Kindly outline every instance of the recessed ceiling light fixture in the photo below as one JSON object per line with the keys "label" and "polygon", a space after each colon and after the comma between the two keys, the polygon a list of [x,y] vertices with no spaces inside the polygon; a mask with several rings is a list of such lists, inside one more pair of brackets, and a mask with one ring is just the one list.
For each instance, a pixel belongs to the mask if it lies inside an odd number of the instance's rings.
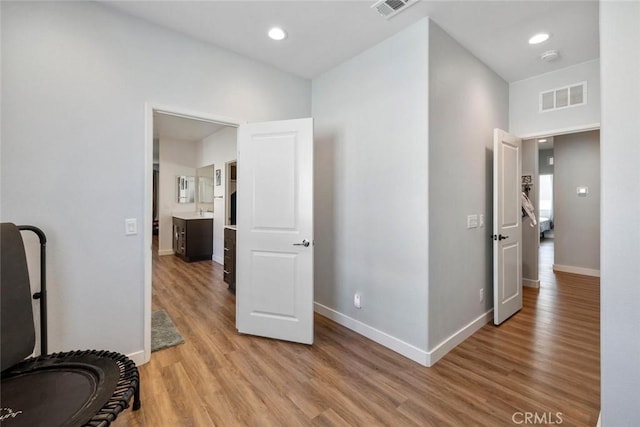
{"label": "recessed ceiling light fixture", "polygon": [[533,36],[529,39],[529,44],[533,44],[532,45],[541,43],[549,39],[550,35],[547,33],[540,33]]}
{"label": "recessed ceiling light fixture", "polygon": [[538,139],[538,142],[541,143],[546,143],[547,141],[547,139],[545,138],[541,138],[543,139]]}
{"label": "recessed ceiling light fixture", "polygon": [[287,36],[287,34],[282,28],[278,27],[272,27],[268,32],[268,36],[272,39],[277,41],[284,40]]}

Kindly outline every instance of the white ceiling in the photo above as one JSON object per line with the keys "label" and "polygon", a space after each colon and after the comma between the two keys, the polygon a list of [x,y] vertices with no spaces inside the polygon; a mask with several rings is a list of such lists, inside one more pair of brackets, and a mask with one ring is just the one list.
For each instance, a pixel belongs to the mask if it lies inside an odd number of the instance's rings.
{"label": "white ceiling", "polygon": [[[158,24],[306,78],[314,78],[424,17],[429,16],[452,36],[509,82],[516,81],[599,57],[598,30],[598,4],[597,0],[585,1],[421,1],[387,21],[370,8],[374,0],[342,1],[333,0],[317,1],[104,1],[105,5]],[[267,30],[276,25],[284,27],[290,36],[282,42],[275,42],[266,37]],[[541,31],[551,32],[552,38],[539,46],[530,46],[527,42],[530,36]],[[552,63],[545,63],[539,59],[540,53],[550,49],[558,49],[561,57]]]}
{"label": "white ceiling", "polygon": [[190,141],[197,142],[216,132],[226,126],[220,124],[165,114],[154,112],[153,128],[153,135],[154,139],[161,138],[175,139],[185,141]]}

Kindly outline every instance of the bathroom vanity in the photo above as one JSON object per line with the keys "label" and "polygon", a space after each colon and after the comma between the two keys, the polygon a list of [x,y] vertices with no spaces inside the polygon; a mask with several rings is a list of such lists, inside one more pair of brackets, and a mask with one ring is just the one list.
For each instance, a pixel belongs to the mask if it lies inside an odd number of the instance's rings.
{"label": "bathroom vanity", "polygon": [[213,214],[208,212],[203,214],[195,212],[189,213],[174,213],[173,218],[173,250],[175,255],[188,262],[204,260],[211,260],[213,252]]}

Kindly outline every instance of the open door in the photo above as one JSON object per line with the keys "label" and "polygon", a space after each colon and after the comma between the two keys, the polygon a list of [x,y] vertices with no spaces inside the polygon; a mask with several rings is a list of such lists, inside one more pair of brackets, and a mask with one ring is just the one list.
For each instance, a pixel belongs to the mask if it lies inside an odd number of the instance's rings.
{"label": "open door", "polygon": [[522,160],[521,139],[499,129],[494,129],[494,160],[493,183],[494,205],[493,228],[494,282],[494,324],[499,325],[522,308],[522,267],[521,224],[521,168]]}
{"label": "open door", "polygon": [[236,308],[238,332],[308,344],[313,342],[313,158],[313,122],[311,118],[283,121],[245,124],[240,126],[238,132],[237,195]]}

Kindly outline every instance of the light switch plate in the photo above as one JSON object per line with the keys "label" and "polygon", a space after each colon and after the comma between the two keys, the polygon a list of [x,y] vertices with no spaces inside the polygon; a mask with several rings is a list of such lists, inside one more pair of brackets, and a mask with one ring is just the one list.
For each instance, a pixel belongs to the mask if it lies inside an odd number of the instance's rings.
{"label": "light switch plate", "polygon": [[588,194],[588,187],[577,187],[577,195],[580,197],[586,197]]}
{"label": "light switch plate", "polygon": [[474,215],[468,215],[467,218],[467,228],[469,229],[478,227],[478,215]]}
{"label": "light switch plate", "polygon": [[130,219],[125,219],[125,235],[136,235],[137,233],[137,219],[133,218],[128,218]]}

